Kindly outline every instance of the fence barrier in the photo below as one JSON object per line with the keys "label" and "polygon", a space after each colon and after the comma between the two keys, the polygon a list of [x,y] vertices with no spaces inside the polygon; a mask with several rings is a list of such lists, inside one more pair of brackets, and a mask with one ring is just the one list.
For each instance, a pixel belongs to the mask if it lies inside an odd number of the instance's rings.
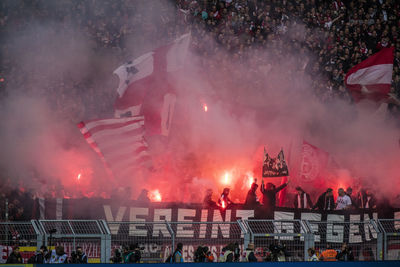
{"label": "fence barrier", "polygon": [[[171,254],[178,243],[183,243],[183,255],[185,262],[194,262],[195,253],[198,246],[207,246],[217,262],[224,247],[229,244],[234,244],[243,252],[251,242],[255,245],[255,254],[259,261],[265,260],[308,261],[308,248],[314,248],[319,254],[329,243],[333,249],[340,249],[343,243],[347,243],[352,249],[356,261],[400,260],[400,220],[384,219],[365,221],[343,221],[339,216],[336,220],[321,221],[301,220],[259,220],[249,219],[230,222],[203,222],[181,221],[177,222],[163,221],[107,222],[103,220],[34,220],[27,222],[0,222],[0,246],[2,250],[2,257],[0,261],[4,263],[13,246],[19,245],[25,263],[41,245],[53,246],[62,245],[69,256],[78,246],[82,247],[91,262],[104,263],[109,263],[116,249],[120,250],[124,247],[137,243],[142,251],[142,262],[151,263],[162,263]],[[277,254],[273,253],[277,249]]]}
{"label": "fence barrier", "polygon": [[383,249],[384,259],[387,260],[400,260],[400,219],[380,219],[379,218],[378,223],[380,229],[383,234]]}

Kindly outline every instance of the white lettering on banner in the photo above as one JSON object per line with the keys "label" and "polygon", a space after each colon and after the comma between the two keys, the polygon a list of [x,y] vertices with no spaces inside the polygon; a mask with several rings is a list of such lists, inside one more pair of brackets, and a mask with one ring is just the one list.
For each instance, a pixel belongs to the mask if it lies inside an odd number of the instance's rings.
{"label": "white lettering on banner", "polygon": [[[230,224],[214,224],[216,223],[212,224],[212,233],[211,238],[217,238],[218,236],[218,229],[221,229],[222,237],[225,238],[229,238],[230,226]],[[222,216],[220,211],[218,210],[214,210],[213,218],[213,222],[223,222]],[[225,221],[228,222],[230,221],[231,215],[231,210],[225,210]]]}
{"label": "white lettering on banner", "polygon": [[[108,222],[121,222],[124,216],[126,209],[126,207],[119,207],[116,217],[114,218],[111,210],[111,206],[109,205],[105,205],[103,206],[104,210],[106,219]],[[118,229],[119,231],[120,224],[112,224],[108,226],[110,227],[111,234],[118,234]]]}
{"label": "white lettering on banner", "polygon": [[[143,218],[138,218],[138,215],[142,215],[148,216],[148,208],[141,208],[131,207],[130,210],[130,221],[135,222],[141,221],[145,222],[146,220]],[[139,226],[141,227],[145,227],[145,226],[144,222],[143,224],[129,224],[129,235],[132,236],[147,236],[147,229],[140,229],[136,228]]]}
{"label": "white lettering on banner", "polygon": [[[289,222],[274,222],[274,233],[294,233],[294,224]],[[285,212],[275,211],[274,214],[274,219],[277,220],[293,220],[294,218],[294,213],[292,212]],[[275,236],[274,238],[276,239],[285,240],[293,240],[293,236]]]}
{"label": "white lettering on banner", "polygon": [[[236,213],[236,218],[239,219],[246,220],[246,219],[254,217],[254,210],[237,210]],[[244,233],[242,232],[241,231],[241,235],[242,239],[244,237]]]}
{"label": "white lettering on banner", "polygon": [[56,245],[59,245],[64,247],[65,253],[70,255],[72,251],[74,251],[75,250],[77,246],[81,246],[83,251],[85,252],[88,258],[100,258],[101,253],[100,238],[97,243],[93,242],[86,242],[88,241],[83,242],[79,241],[74,245],[73,243],[69,242],[64,242],[56,243]]}
{"label": "white lettering on banner", "polygon": [[[196,214],[196,210],[192,209],[178,209],[178,222],[193,222],[193,218]],[[194,235],[193,224],[178,224],[177,227],[177,237],[194,237]],[[192,219],[184,219],[187,217],[192,217]],[[189,228],[193,229],[191,230],[187,229]]]}
{"label": "white lettering on banner", "polygon": [[400,212],[395,212],[394,215],[394,219],[398,221],[395,221],[394,226],[395,229],[398,230],[400,229],[400,220],[399,222],[400,218]]}
{"label": "white lettering on banner", "polygon": [[[377,233],[371,224],[366,224],[368,223],[364,224],[365,237],[366,241],[370,241],[371,239],[371,235],[372,233],[372,238],[375,239],[377,238]],[[364,221],[367,222],[371,219],[368,213],[364,213]],[[377,220],[377,213],[373,213],[373,219]]]}
{"label": "white lettering on banner", "polygon": [[[322,215],[318,213],[301,213],[301,220],[305,220],[321,222]],[[310,227],[313,234],[314,234],[315,242],[320,242],[320,237],[318,229],[318,224],[312,223],[310,223]],[[302,235],[301,240],[302,241],[304,241],[304,237]],[[301,233],[304,233],[304,231],[305,230],[301,229]]]}
{"label": "white lettering on banner", "polygon": [[191,245],[184,245],[183,248],[182,255],[184,259],[185,262],[193,262],[194,260],[194,247]]}
{"label": "white lettering on banner", "polygon": [[[207,224],[201,224],[200,227],[199,234],[199,238],[205,238],[207,226]],[[201,210],[201,222],[206,222],[208,217],[208,210]]]}
{"label": "white lettering on banner", "polygon": [[154,222],[160,222],[153,225],[153,237],[159,236],[159,232],[161,232],[164,237],[169,237],[171,236],[169,232],[165,223],[165,221],[171,221],[171,217],[172,211],[171,209],[154,209]]}
{"label": "white lettering on banner", "polygon": [[171,246],[165,246],[164,253],[164,257],[163,262],[165,262],[167,258],[168,256],[169,258],[169,255],[173,253],[173,250],[169,247]]}
{"label": "white lettering on banner", "polygon": [[[349,243],[361,243],[362,241],[362,237],[360,233],[360,224],[351,223],[350,225],[349,232]],[[350,217],[350,221],[360,221],[360,215],[358,214],[351,214]]]}
{"label": "white lettering on banner", "polygon": [[246,219],[254,217],[254,210],[236,210],[236,218],[239,219],[246,220]]}
{"label": "white lettering on banner", "polygon": [[143,252],[144,251],[146,253],[156,253],[161,250],[161,246],[155,243],[144,243],[146,244],[141,243],[138,245],[144,248]]}
{"label": "white lettering on banner", "polygon": [[[331,223],[327,223],[326,234],[326,242],[337,243],[343,243],[344,235],[344,228],[343,224],[341,225]],[[327,214],[327,222],[338,221],[344,221],[344,215],[331,214]]]}

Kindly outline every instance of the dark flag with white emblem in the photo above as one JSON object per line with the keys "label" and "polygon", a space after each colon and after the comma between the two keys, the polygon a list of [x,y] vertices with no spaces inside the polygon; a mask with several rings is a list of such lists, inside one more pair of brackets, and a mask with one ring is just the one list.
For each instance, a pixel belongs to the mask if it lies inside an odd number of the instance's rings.
{"label": "dark flag with white emblem", "polygon": [[173,43],[156,49],[122,65],[113,72],[118,75],[120,81],[117,90],[119,96],[115,103],[115,118],[104,119],[81,122],[78,126],[85,139],[101,158],[110,177],[122,181],[131,177],[143,168],[152,169],[152,161],[151,156],[148,152],[148,146],[145,135],[161,135],[168,136],[174,111],[174,106],[176,99],[173,88],[168,82],[168,75],[182,67],[189,43],[190,35],[186,34],[177,39]]}
{"label": "dark flag with white emblem", "polygon": [[116,69],[114,72],[120,79],[119,86],[117,90],[119,97],[115,103],[115,117],[133,116],[144,115],[145,121],[146,134],[151,135],[158,134],[168,136],[173,115],[176,97],[173,87],[169,84],[168,79],[169,74],[180,69],[183,65],[190,39],[190,34],[185,34],[170,44],[159,48],[123,65]]}
{"label": "dark flag with white emblem", "polygon": [[287,165],[284,156],[283,150],[281,148],[281,150],[276,158],[271,158],[268,153],[267,154],[265,149],[264,148],[264,152],[263,173],[263,177],[278,177],[289,176],[288,166]]}

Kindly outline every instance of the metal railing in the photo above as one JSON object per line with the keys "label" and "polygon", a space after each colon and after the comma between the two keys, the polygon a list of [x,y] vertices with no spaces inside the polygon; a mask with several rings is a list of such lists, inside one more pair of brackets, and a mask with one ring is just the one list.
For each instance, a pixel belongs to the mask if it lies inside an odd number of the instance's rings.
{"label": "metal railing", "polygon": [[[267,258],[267,253],[271,253],[272,257],[268,260],[275,260],[274,256],[278,257],[279,256],[286,261],[298,261],[307,260],[308,258],[307,249],[313,247],[313,241],[310,237],[311,233],[305,225],[303,221],[297,220],[246,220],[245,223],[250,233],[251,242],[255,244],[256,253],[262,257]],[[274,253],[277,248],[282,251]]]}
{"label": "metal railing", "polygon": [[346,243],[351,248],[356,261],[371,261],[382,260],[382,250],[383,236],[374,220],[366,221],[345,221],[339,220],[335,221],[304,221],[312,234],[315,248],[319,251],[325,250],[328,243],[333,249],[340,250],[343,244]]}
{"label": "metal railing", "polygon": [[383,234],[383,240],[384,238],[383,247],[383,256],[384,260],[400,260],[400,219],[380,219],[377,221],[380,229]]}
{"label": "metal railing", "polygon": [[340,249],[343,243],[349,244],[357,261],[368,260],[395,260],[400,258],[400,220],[343,221],[275,220],[258,220],[250,219],[230,222],[172,222],[166,221],[148,222],[144,221],[128,222],[107,222],[103,220],[33,220],[29,222],[0,222],[0,246],[9,254],[12,246],[16,245],[30,249],[31,254],[42,245],[52,246],[59,245],[63,246],[68,255],[75,250],[77,246],[81,246],[92,262],[108,263],[113,255],[113,251],[134,244],[138,244],[142,250],[142,262],[163,262],[171,254],[178,243],[183,243],[183,256],[186,262],[194,261],[195,252],[198,246],[207,246],[217,262],[223,247],[236,242],[242,252],[250,243],[254,243],[256,256],[261,260],[267,260],[275,246],[285,247],[283,255],[286,261],[303,261],[308,259],[307,249],[314,248],[320,253],[329,243],[333,249]]}
{"label": "metal railing", "polygon": [[93,262],[108,262],[111,256],[110,235],[109,228],[104,221],[94,220],[41,220],[37,221],[33,221],[37,224],[41,234],[39,238],[38,244],[43,244],[49,246],[56,246],[60,245],[64,247],[66,253],[69,255],[79,246],[86,252],[87,256],[93,260]]}

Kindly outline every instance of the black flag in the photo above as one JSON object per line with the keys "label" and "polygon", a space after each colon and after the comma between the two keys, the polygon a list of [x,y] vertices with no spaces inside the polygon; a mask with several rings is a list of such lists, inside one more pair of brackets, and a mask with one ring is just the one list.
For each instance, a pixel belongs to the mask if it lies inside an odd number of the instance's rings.
{"label": "black flag", "polygon": [[265,177],[278,177],[289,176],[288,168],[286,162],[284,158],[284,154],[282,148],[281,150],[276,158],[271,158],[266,152],[264,147],[264,157],[263,168],[263,172],[262,176]]}

